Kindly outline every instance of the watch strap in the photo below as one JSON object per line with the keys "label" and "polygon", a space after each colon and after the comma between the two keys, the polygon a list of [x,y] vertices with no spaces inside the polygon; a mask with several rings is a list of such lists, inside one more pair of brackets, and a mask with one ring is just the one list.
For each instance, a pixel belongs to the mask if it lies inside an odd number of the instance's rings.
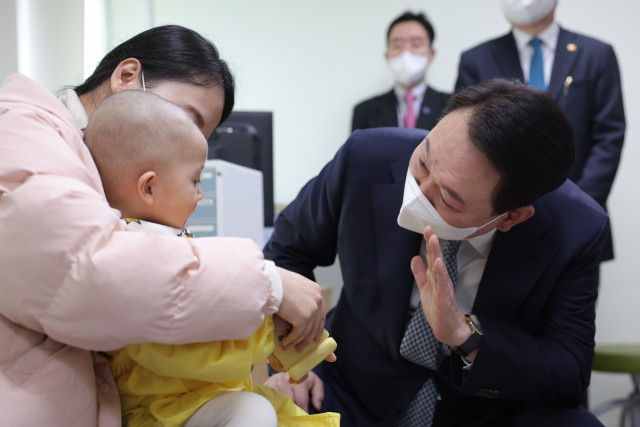
{"label": "watch strap", "polygon": [[463,357],[467,357],[471,353],[477,348],[479,347],[483,337],[477,333],[474,332],[464,343],[459,346],[455,347],[447,346],[450,351],[455,354]]}

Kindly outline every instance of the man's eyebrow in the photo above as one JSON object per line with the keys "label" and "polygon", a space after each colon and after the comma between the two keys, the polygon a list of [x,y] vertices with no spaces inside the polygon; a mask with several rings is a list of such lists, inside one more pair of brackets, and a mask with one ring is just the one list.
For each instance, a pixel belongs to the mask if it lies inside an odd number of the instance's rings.
{"label": "man's eyebrow", "polygon": [[426,153],[427,159],[427,163],[430,163],[429,159],[430,149],[430,143],[428,137],[425,138]]}
{"label": "man's eyebrow", "polygon": [[194,115],[196,119],[196,123],[200,129],[204,127],[204,120],[199,110],[192,106],[188,104],[186,106],[186,110],[191,111]]}
{"label": "man's eyebrow", "polygon": [[[466,206],[466,204],[462,199],[456,192],[445,186],[441,184],[440,187],[444,190],[454,199],[463,205]],[[430,164],[429,153],[430,155],[430,143],[428,137],[426,137],[425,140],[426,151],[427,157],[427,163]]]}

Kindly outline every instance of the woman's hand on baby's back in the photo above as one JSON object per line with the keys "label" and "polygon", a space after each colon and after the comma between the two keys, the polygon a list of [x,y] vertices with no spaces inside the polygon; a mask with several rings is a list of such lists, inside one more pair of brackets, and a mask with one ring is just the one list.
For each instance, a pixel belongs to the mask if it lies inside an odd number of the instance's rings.
{"label": "woman's hand on baby's back", "polygon": [[280,276],[283,284],[283,298],[277,314],[291,324],[293,329],[282,339],[282,345],[285,350],[291,345],[295,345],[299,353],[313,340],[320,341],[324,328],[326,313],[324,304],[319,285],[312,281],[296,273],[277,267]]}

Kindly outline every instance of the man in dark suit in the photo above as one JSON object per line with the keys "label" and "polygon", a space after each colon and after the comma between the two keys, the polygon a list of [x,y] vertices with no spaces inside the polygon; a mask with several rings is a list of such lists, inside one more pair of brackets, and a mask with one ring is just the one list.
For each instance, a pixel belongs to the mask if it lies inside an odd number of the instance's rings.
{"label": "man in dark suit", "polygon": [[609,231],[607,215],[599,205],[567,179],[576,153],[570,122],[549,95],[523,84],[494,79],[472,87],[452,97],[444,117],[430,133],[420,130],[383,128],[355,132],[328,165],[302,189],[297,198],[277,218],[274,234],[263,252],[278,265],[312,278],[314,267],[330,265],[339,252],[344,285],[337,307],[328,314],[326,327],[338,343],[336,363],[321,363],[306,383],[288,386],[285,373],[271,378],[268,384],[293,396],[302,406],[305,393],[325,396],[320,410],[342,413],[342,426],[430,426],[470,426],[602,426],[594,417],[578,404],[589,382],[594,344],[598,260]]}
{"label": "man in dark suit", "polygon": [[367,100],[355,106],[351,130],[381,127],[405,127],[431,130],[436,124],[451,94],[438,92],[426,84],[425,77],[428,66],[435,56],[435,51],[432,46],[435,34],[432,26],[423,13],[415,14],[406,12],[391,23],[387,33],[387,49],[385,57],[394,75],[396,84],[392,90],[382,95]]}
{"label": "man in dark suit", "polygon": [[[618,168],[625,132],[625,120],[619,69],[615,54],[611,46],[592,38],[565,30],[555,22],[556,0],[535,0],[524,7],[525,0],[501,0],[503,9],[514,30],[501,37],[481,44],[463,53],[460,60],[456,90],[485,80],[498,77],[515,78],[529,83],[549,92],[567,115],[576,133],[577,151],[575,164],[569,176],[582,190],[592,197],[606,210],[606,203]],[[613,259],[613,244],[609,238],[603,252],[603,260]]]}

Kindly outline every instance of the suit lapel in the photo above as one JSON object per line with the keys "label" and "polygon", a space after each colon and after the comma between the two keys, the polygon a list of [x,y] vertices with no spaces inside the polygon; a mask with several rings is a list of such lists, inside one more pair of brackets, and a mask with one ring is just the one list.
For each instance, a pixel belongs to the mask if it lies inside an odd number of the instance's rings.
{"label": "suit lapel", "polygon": [[[565,81],[567,77],[571,75],[575,64],[583,49],[583,47],[574,42],[577,38],[576,34],[567,31],[561,28],[559,34],[551,76],[548,91],[557,102],[562,95]],[[569,51],[568,45],[572,43],[577,48],[573,51]]]}
{"label": "suit lapel", "polygon": [[378,113],[379,120],[378,127],[398,127],[397,104],[397,100],[393,88],[391,91],[385,94],[380,97],[380,101]]}
{"label": "suit lapel", "polygon": [[501,72],[494,76],[490,76],[487,78],[501,77],[516,78],[523,82],[524,82],[524,78],[517,47],[512,32],[511,32],[497,40],[494,49],[492,53],[494,60]]}
{"label": "suit lapel", "polygon": [[511,323],[531,290],[545,271],[557,252],[557,248],[545,242],[540,238],[554,225],[542,205],[537,205],[534,217],[504,233],[498,232],[490,253],[479,287],[473,307],[473,313],[506,323]]}
{"label": "suit lapel", "polygon": [[399,349],[404,329],[413,282],[413,275],[410,268],[410,260],[419,253],[419,249],[422,239],[421,235],[401,228],[397,223],[397,218],[402,202],[404,190],[404,184],[409,161],[409,156],[391,165],[393,183],[380,183],[372,185],[372,195],[374,214],[374,223],[376,240],[378,279],[385,335],[389,349],[394,358],[399,359]]}
{"label": "suit lapel", "polygon": [[434,91],[428,87],[424,95],[422,105],[420,111],[418,112],[418,116],[415,128],[431,130],[435,125],[438,118],[432,108],[435,105],[436,101],[434,98]]}

